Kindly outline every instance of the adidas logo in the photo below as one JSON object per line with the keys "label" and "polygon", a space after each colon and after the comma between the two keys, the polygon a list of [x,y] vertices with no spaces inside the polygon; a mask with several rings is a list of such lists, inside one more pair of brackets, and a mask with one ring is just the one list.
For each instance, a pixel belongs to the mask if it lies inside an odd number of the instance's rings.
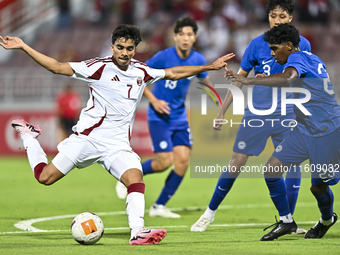
{"label": "adidas logo", "polygon": [[116,75],[110,80],[113,81],[120,81],[119,77]]}

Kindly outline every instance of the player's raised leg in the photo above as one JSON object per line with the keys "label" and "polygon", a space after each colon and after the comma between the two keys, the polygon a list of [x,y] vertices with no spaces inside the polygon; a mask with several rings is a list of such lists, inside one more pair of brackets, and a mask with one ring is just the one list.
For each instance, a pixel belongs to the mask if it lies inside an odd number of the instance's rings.
{"label": "player's raised leg", "polygon": [[196,232],[201,232],[205,231],[208,226],[214,221],[215,214],[219,206],[222,202],[228,193],[231,189],[237,177],[238,177],[240,168],[246,164],[249,155],[233,152],[232,157],[228,165],[228,171],[222,172],[216,185],[215,190],[211,199],[208,207],[205,211],[203,215],[201,215],[197,222],[192,225],[191,231]]}
{"label": "player's raised leg", "polygon": [[24,120],[20,119],[12,121],[11,126],[16,130],[23,142],[24,148],[25,148],[30,165],[35,177],[39,183],[46,185],[50,185],[52,184],[64,176],[54,165],[52,162],[48,164],[47,157],[41,146],[36,138],[40,135],[42,131],[38,125],[32,125]]}

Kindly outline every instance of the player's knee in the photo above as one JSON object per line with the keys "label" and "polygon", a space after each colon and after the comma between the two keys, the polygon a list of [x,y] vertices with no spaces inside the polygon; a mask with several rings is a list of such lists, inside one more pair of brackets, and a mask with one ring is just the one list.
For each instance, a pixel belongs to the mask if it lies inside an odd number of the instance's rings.
{"label": "player's knee", "polygon": [[38,182],[43,185],[48,186],[52,184],[56,181],[53,175],[50,174],[45,172],[42,172],[39,177],[38,179],[37,177]]}
{"label": "player's knee", "polygon": [[38,180],[39,183],[44,185],[47,186],[48,186],[54,183],[54,181],[50,180],[52,179],[46,176],[40,176]]}
{"label": "player's knee", "polygon": [[264,175],[265,178],[274,178],[274,179],[279,177],[283,174],[280,172],[278,172],[274,170],[273,169],[269,164],[267,164],[263,167],[262,171]]}
{"label": "player's knee", "polygon": [[185,168],[185,172],[186,171],[189,165],[189,161],[187,160],[188,161],[182,162],[182,166],[184,170]]}
{"label": "player's knee", "polygon": [[229,165],[228,169],[231,174],[235,173],[239,173],[242,166],[243,168],[244,164],[242,164],[242,162],[236,160],[234,161],[231,160],[229,163]]}
{"label": "player's knee", "polygon": [[229,163],[229,164],[232,169],[237,170],[237,173],[240,169],[240,168],[246,164],[248,157],[246,154],[234,153],[233,152],[232,157]]}
{"label": "player's knee", "polygon": [[319,196],[325,193],[326,193],[327,189],[328,189],[328,185],[319,185],[321,186],[314,185],[312,184],[310,188],[310,190],[314,196]]}
{"label": "player's knee", "polygon": [[144,183],[143,180],[143,176],[142,172],[138,169],[133,168],[135,169],[130,169],[124,172],[120,178],[120,181],[127,187],[128,187],[132,184],[139,183]]}
{"label": "player's knee", "polygon": [[173,164],[173,160],[172,157],[161,157],[163,158],[159,158],[158,163],[159,167],[161,171],[165,171],[167,169]]}
{"label": "player's knee", "polygon": [[180,168],[185,170],[185,172],[189,165],[189,160],[187,159],[182,159],[175,162],[175,168]]}

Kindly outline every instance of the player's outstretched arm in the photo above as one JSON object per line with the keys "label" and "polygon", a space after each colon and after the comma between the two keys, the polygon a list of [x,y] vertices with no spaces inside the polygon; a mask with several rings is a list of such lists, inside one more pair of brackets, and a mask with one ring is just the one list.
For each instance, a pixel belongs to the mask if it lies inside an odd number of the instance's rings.
{"label": "player's outstretched arm", "polygon": [[293,67],[289,67],[285,69],[283,73],[278,73],[268,76],[258,76],[254,78],[247,78],[237,74],[235,72],[227,70],[226,73],[225,77],[229,80],[236,81],[241,83],[245,85],[262,85],[270,87],[288,87],[293,81],[299,77],[297,70]]}
{"label": "player's outstretched arm", "polygon": [[152,105],[153,107],[158,113],[163,114],[170,114],[170,110],[169,103],[163,100],[158,100],[147,86],[144,90],[143,94],[149,101]]}
{"label": "player's outstretched arm", "polygon": [[192,76],[205,71],[218,70],[222,68],[227,65],[226,61],[234,57],[234,53],[230,53],[230,54],[225,55],[216,60],[214,63],[201,66],[179,66],[171,68],[165,69],[165,77],[162,79],[169,80],[177,80]]}
{"label": "player's outstretched arm", "polygon": [[40,65],[42,66],[53,73],[58,74],[66,75],[71,77],[74,73],[73,69],[71,67],[68,63],[62,63],[35,50],[23,42],[20,38],[7,36],[3,38],[4,37],[0,36],[0,40],[1,40],[0,44],[3,48],[7,50],[10,49],[20,49],[24,51],[34,60]]}

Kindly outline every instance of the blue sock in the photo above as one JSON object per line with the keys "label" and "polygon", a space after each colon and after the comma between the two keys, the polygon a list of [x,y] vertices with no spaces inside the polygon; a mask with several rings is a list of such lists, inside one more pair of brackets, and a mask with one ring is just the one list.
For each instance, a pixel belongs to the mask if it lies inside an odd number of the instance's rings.
{"label": "blue sock", "polygon": [[214,192],[209,204],[209,208],[212,210],[216,210],[225,197],[228,193],[232,187],[236,179],[235,177],[231,176],[229,172],[227,170],[226,172],[222,172],[222,173],[219,178]]}
{"label": "blue sock", "polygon": [[324,220],[329,220],[332,218],[333,214],[333,207],[334,197],[331,189],[328,186],[327,192],[323,194],[315,197],[318,203],[318,206],[321,213],[321,218]]}
{"label": "blue sock", "polygon": [[299,165],[299,166],[295,168],[291,168],[290,171],[287,172],[285,180],[286,189],[288,201],[291,213],[293,215],[297,201],[301,182],[301,165]]}
{"label": "blue sock", "polygon": [[165,205],[168,201],[174,194],[178,188],[183,178],[183,176],[180,176],[173,171],[175,170],[171,170],[165,182],[165,185],[158,198],[156,202],[156,204],[163,205]]}
{"label": "blue sock", "polygon": [[275,206],[278,211],[280,216],[284,216],[290,213],[290,209],[286,193],[286,188],[284,180],[282,176],[275,178],[269,178],[265,177],[265,180],[269,190],[271,198]]}
{"label": "blue sock", "polygon": [[153,160],[154,159],[149,159],[151,160],[144,161],[142,164],[143,175],[154,173],[154,171],[151,166],[151,164]]}

